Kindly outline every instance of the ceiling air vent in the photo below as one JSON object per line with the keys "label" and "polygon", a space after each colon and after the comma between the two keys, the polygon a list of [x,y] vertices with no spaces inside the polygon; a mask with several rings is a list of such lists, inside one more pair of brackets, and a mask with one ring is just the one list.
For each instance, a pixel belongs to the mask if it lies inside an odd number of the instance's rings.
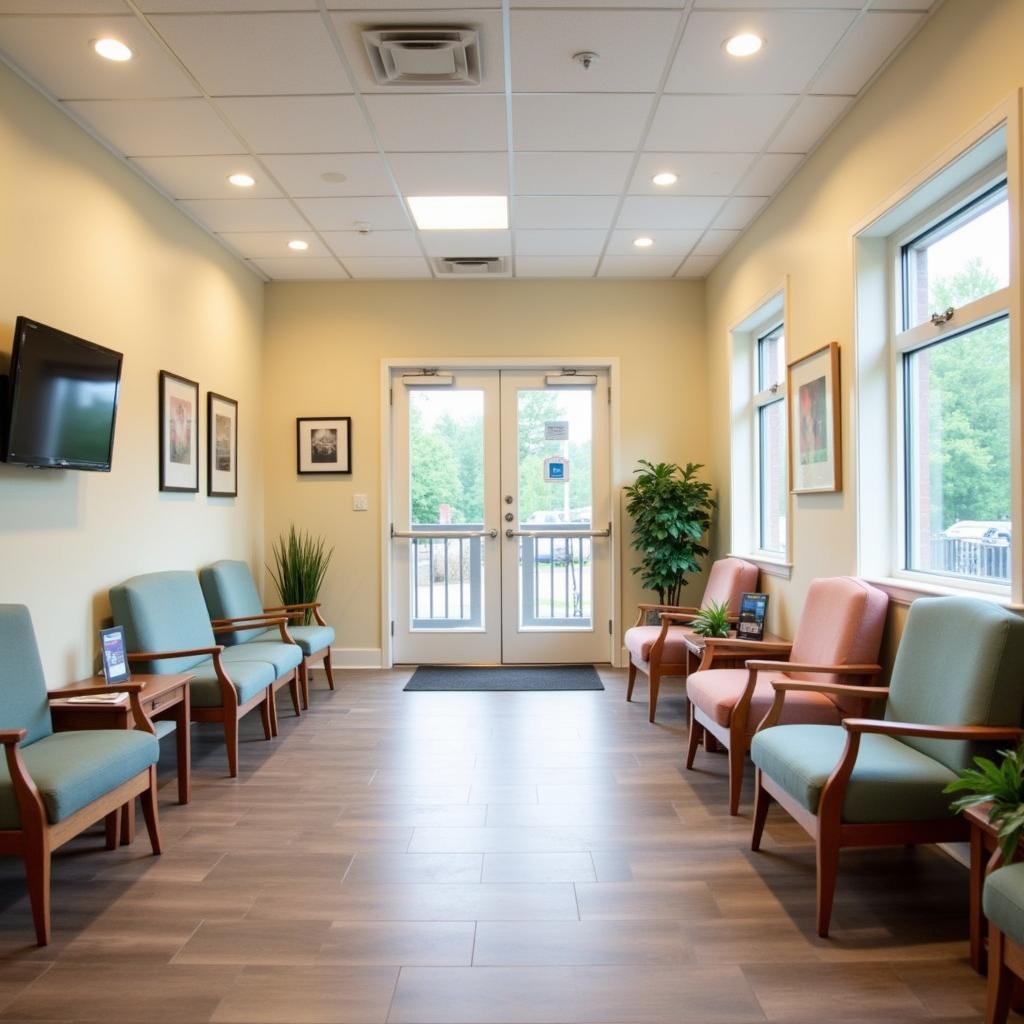
{"label": "ceiling air vent", "polygon": [[364,30],[362,35],[374,77],[379,84],[397,86],[427,86],[432,85],[479,86],[481,78],[479,39],[477,30],[466,28],[443,28],[418,26],[406,28],[390,27]]}
{"label": "ceiling air vent", "polygon": [[476,276],[502,274],[507,273],[506,259],[502,257],[436,257],[433,262],[438,274],[457,276]]}

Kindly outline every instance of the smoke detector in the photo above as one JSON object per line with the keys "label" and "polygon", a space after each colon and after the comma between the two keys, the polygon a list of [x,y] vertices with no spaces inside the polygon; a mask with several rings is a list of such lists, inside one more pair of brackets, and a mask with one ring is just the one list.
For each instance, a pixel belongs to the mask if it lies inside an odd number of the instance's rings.
{"label": "smoke detector", "polygon": [[589,70],[600,58],[599,54],[593,51],[581,51],[574,54],[572,58],[575,62],[582,66],[584,70]]}
{"label": "smoke detector", "polygon": [[374,78],[378,84],[388,86],[478,86],[481,78],[479,35],[474,28],[412,26],[407,28],[391,27],[363,30],[362,37]]}

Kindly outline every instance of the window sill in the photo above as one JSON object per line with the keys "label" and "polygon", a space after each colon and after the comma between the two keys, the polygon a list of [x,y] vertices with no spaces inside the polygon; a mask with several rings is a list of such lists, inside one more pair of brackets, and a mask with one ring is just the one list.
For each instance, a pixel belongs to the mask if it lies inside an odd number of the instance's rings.
{"label": "window sill", "polygon": [[968,596],[992,603],[1011,610],[1018,611],[1024,610],[1024,605],[1015,604],[1008,595],[970,588],[928,583],[907,578],[885,577],[870,577],[864,577],[865,581],[885,592],[895,604],[910,605],[919,597],[938,596]]}
{"label": "window sill", "polygon": [[730,553],[729,557],[736,557],[753,563],[758,566],[760,570],[768,575],[787,580],[791,579],[792,569],[792,563],[776,558],[754,554],[742,554]]}

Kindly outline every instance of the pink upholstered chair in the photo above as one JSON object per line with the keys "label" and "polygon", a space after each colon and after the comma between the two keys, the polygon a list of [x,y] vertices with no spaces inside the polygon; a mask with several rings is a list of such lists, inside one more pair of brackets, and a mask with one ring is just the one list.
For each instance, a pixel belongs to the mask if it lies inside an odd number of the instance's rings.
{"label": "pink upholstered chair", "polygon": [[[649,721],[654,722],[662,676],[687,676],[690,665],[690,653],[681,638],[692,631],[686,625],[698,614],[699,608],[649,604],[639,604],[636,623],[625,633],[625,642],[630,658],[627,692],[627,701],[631,701],[638,670],[649,678]],[[728,603],[731,616],[738,616],[741,595],[756,590],[759,572],[757,566],[741,559],[730,557],[716,561],[712,566],[700,608],[706,608],[713,604]],[[660,613],[661,625],[645,625],[647,613],[653,611]]]}
{"label": "pink upholstered chair", "polygon": [[[754,731],[770,709],[775,695],[771,681],[785,678],[834,683],[848,682],[853,677],[874,677],[882,670],[877,663],[888,603],[887,594],[852,576],[813,580],[793,643],[756,644],[731,639],[706,641],[705,654],[698,671],[688,676],[687,693],[691,705],[687,768],[692,768],[698,745],[703,738],[709,750],[717,739],[729,750],[729,813],[737,815],[746,757]],[[783,721],[806,724],[839,724],[843,718],[864,714],[864,700],[808,691],[788,692]],[[748,650],[755,660],[747,661],[744,668],[714,668],[715,661],[734,660]]]}

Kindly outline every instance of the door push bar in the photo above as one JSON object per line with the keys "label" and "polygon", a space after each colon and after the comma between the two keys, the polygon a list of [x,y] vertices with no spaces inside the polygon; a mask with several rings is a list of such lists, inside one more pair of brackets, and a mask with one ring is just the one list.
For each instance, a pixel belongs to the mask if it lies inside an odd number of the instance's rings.
{"label": "door push bar", "polygon": [[582,538],[609,538],[611,534],[611,522],[605,530],[595,531],[567,531],[549,532],[529,530],[517,530],[510,528],[505,530],[505,536],[510,539],[516,537],[528,537],[548,539],[567,538],[571,539]]}
{"label": "door push bar", "polygon": [[469,539],[486,538],[495,539],[498,535],[498,529],[474,531],[413,531],[409,532],[401,531],[396,531],[392,523],[390,534],[392,539]]}

